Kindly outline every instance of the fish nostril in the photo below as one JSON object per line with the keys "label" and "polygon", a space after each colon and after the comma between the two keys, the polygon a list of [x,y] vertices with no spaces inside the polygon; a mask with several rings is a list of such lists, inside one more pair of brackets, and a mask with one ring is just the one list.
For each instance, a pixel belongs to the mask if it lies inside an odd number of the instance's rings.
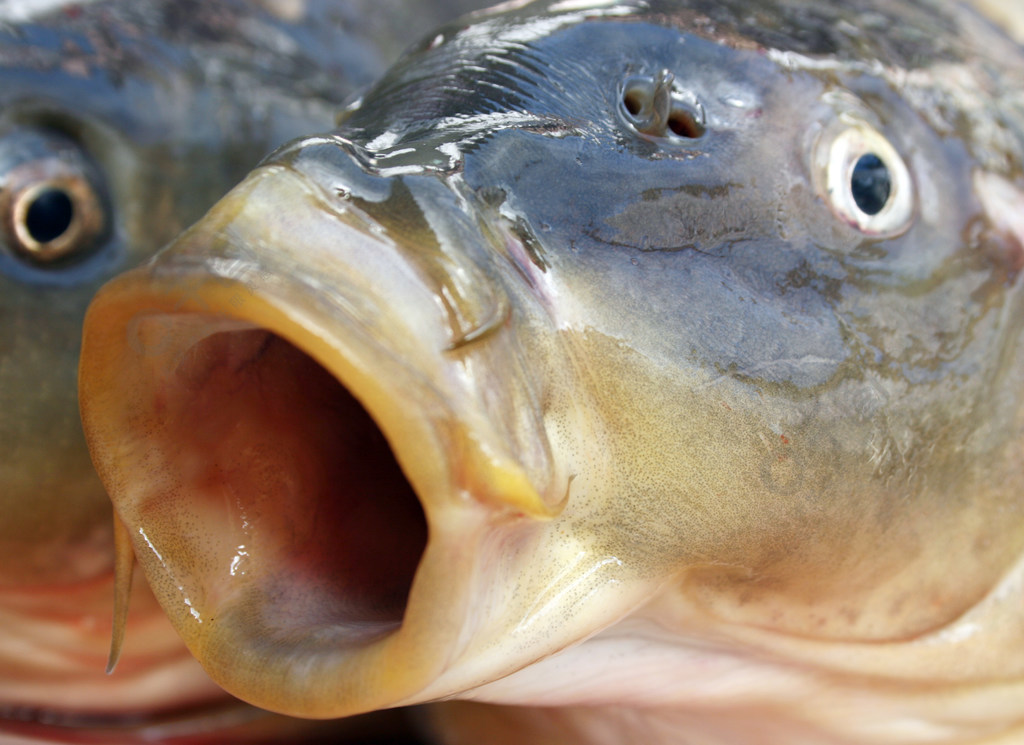
{"label": "fish nostril", "polygon": [[659,75],[652,78],[634,78],[627,81],[622,92],[622,107],[626,114],[626,118],[630,126],[639,133],[655,137],[660,137],[666,134],[667,121],[672,104],[670,91],[674,76],[663,70]]}
{"label": "fish nostril", "polygon": [[677,107],[671,111],[668,121],[668,126],[670,131],[677,136],[688,139],[697,139],[703,136],[706,131],[704,124],[700,119],[697,113],[686,108],[681,107]]}
{"label": "fish nostril", "polygon": [[681,90],[675,83],[675,76],[667,70],[662,70],[652,77],[632,77],[626,80],[621,92],[621,110],[628,125],[639,134],[657,138],[679,138],[689,140],[698,139],[706,133],[703,108],[690,91]]}
{"label": "fish nostril", "polygon": [[643,109],[643,92],[636,88],[625,90],[623,97],[623,104],[627,112],[633,117],[637,117]]}

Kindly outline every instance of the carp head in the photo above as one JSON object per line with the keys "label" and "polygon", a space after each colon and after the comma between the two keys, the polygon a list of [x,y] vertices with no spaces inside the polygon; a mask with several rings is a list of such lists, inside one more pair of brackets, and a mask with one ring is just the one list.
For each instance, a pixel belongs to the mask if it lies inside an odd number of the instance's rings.
{"label": "carp head", "polygon": [[952,37],[951,19],[913,5],[877,5],[878,38],[844,32],[866,22],[831,2],[810,15],[786,2],[748,27],[740,4],[562,2],[512,3],[431,36],[341,117],[338,130],[281,148],[153,262],[107,285],[87,316],[80,382],[83,418],[96,465],[155,593],[185,642],[215,680],[243,699],[288,714],[323,718],[448,697],[549,705],[609,704],[779,713],[813,691],[824,707],[792,716],[807,726],[862,726],[849,697],[900,702],[872,727],[972,706],[968,692],[1023,673],[1021,603],[1007,594],[1024,541],[1021,457],[1021,106],[993,107],[1000,88],[971,33],[1019,60],[1019,50],[976,22]]}

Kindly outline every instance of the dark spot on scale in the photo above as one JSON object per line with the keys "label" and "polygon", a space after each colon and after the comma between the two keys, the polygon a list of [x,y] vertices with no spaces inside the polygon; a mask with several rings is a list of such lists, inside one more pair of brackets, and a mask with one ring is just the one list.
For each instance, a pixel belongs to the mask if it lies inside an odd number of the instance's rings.
{"label": "dark spot on scale", "polygon": [[481,187],[477,190],[477,194],[483,203],[492,209],[500,207],[505,201],[507,197],[505,190],[497,186],[490,185]]}

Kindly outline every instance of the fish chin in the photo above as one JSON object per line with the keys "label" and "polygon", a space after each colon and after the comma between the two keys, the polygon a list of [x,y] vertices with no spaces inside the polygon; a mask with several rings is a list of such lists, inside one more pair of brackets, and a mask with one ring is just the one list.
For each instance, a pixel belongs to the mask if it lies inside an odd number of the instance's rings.
{"label": "fish chin", "polygon": [[[464,653],[466,627],[502,627],[504,620],[475,618],[469,600],[490,591],[489,566],[553,515],[555,495],[536,490],[544,475],[529,473],[494,431],[489,412],[471,404],[448,352],[448,333],[434,293],[390,239],[356,213],[326,212],[300,174],[272,167],[251,177],[161,259],[113,282],[101,294],[87,319],[81,375],[82,414],[96,462],[154,592],[180,634],[214,680],[250,703],[296,716],[333,717],[414,701],[475,682],[469,671],[439,683],[452,658]],[[319,227],[302,231],[302,269],[274,265],[282,257],[255,247],[296,245],[288,227],[291,219]]]}

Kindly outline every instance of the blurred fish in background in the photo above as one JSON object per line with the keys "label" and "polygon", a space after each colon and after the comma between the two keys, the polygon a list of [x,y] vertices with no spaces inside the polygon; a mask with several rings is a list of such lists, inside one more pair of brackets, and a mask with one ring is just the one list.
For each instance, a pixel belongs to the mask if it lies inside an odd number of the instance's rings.
{"label": "blurred fish in background", "polygon": [[329,129],[341,104],[380,74],[402,49],[431,27],[479,4],[462,0],[101,0],[80,2],[0,1],[0,743],[16,737],[31,741],[129,742],[163,733],[188,734],[258,718],[260,732],[292,725],[267,723],[256,710],[221,704],[227,697],[207,679],[172,630],[141,581],[135,584],[126,646],[115,676],[103,674],[110,642],[113,553],[110,503],[90,464],[79,424],[76,383],[82,317],[93,293],[108,278],[144,260],[202,213],[267,153],[294,136]]}

